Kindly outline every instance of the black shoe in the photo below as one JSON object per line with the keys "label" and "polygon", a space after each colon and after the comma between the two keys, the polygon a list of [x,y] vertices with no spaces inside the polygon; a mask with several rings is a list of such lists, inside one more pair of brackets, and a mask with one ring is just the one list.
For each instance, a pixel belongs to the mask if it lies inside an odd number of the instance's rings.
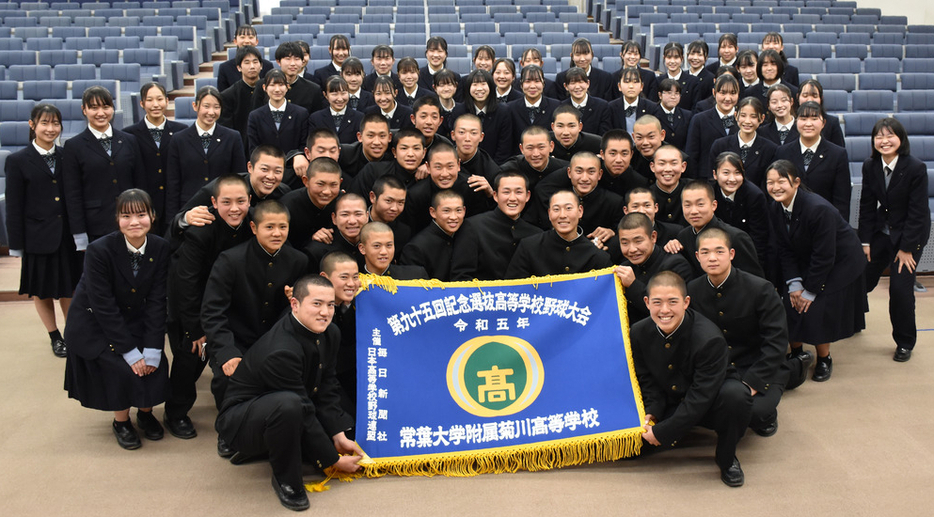
{"label": "black shoe", "polygon": [[136,430],[130,421],[121,422],[113,421],[113,432],[116,437],[118,444],[123,448],[127,450],[134,450],[141,447],[141,442]]}
{"label": "black shoe", "polygon": [[263,453],[251,455],[245,454],[237,450],[230,458],[230,463],[234,465],[239,465],[248,463],[256,461],[263,459],[268,459],[268,454]]}
{"label": "black shoe", "polygon": [[51,345],[53,353],[56,357],[65,358],[67,355],[67,348],[65,343],[63,339],[56,339],[52,341]]}
{"label": "black shoe", "polygon": [[790,352],[786,355],[786,360],[792,359],[796,357],[801,358],[802,362],[806,357],[809,361],[813,359],[813,355],[809,352],[805,351],[803,347],[797,348],[792,348]]}
{"label": "black shoe", "polygon": [[898,347],[895,352],[893,360],[897,362],[906,362],[910,360],[913,350],[901,347]]}
{"label": "black shoe", "polygon": [[768,425],[762,428],[756,429],[752,429],[756,434],[763,437],[770,437],[776,434],[778,426],[776,417],[774,421]]}
{"label": "black shoe", "polygon": [[814,356],[809,352],[802,351],[787,359],[792,373],[788,381],[785,386],[785,391],[793,390],[798,387],[806,381],[808,370],[814,360]]}
{"label": "black shoe", "polygon": [[144,437],[150,440],[159,440],[163,438],[164,434],[163,428],[155,417],[153,416],[151,412],[137,411],[137,424],[142,431]]}
{"label": "black shoe", "polygon": [[813,381],[818,382],[823,382],[829,380],[831,376],[833,368],[832,363],[832,358],[828,355],[826,358],[818,357],[817,363],[812,378]]}
{"label": "black shoe", "polygon": [[272,475],[272,485],[282,505],[287,508],[294,511],[300,511],[307,510],[310,505],[306,492],[303,486],[296,488],[289,485],[279,483],[276,478],[275,474]]}
{"label": "black shoe", "polygon": [[734,457],[732,465],[726,469],[721,469],[721,479],[726,486],[735,487],[741,487],[744,483],[744,474],[737,458]]}
{"label": "black shoe", "polygon": [[165,415],[163,420],[166,427],[173,436],[182,439],[191,439],[197,436],[197,432],[193,425],[193,423],[187,415],[177,419],[173,419]]}
{"label": "black shoe", "polygon": [[927,291],[926,287],[922,285],[919,281],[916,280],[913,288],[915,292],[923,293],[927,292]]}
{"label": "black shoe", "polygon": [[217,447],[217,452],[220,457],[225,459],[229,458],[234,455],[236,451],[232,448],[222,439],[218,436]]}

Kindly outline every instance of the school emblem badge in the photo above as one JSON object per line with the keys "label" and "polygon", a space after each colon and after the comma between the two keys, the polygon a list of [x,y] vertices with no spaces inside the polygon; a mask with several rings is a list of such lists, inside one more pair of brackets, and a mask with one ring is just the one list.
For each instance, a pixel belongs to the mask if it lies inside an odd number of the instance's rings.
{"label": "school emblem badge", "polygon": [[534,347],[526,341],[512,336],[499,335],[477,337],[469,340],[456,349],[448,364],[446,378],[450,395],[461,408],[473,415],[483,417],[493,417],[510,415],[522,411],[534,402],[542,390],[545,374],[541,359]]}

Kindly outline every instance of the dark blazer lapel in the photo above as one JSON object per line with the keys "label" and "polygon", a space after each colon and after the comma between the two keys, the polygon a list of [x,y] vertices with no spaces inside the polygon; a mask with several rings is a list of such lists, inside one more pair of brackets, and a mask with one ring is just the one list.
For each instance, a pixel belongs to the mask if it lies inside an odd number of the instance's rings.
{"label": "dark blazer lapel", "polygon": [[162,145],[164,145],[166,141],[166,136],[167,130],[163,130],[163,135],[160,141],[160,145],[157,146],[149,131],[149,129],[144,119],[136,124],[139,129],[138,134],[144,136],[138,136],[137,139],[142,145],[152,150],[158,151],[162,151]]}
{"label": "dark blazer lapel", "polygon": [[111,157],[116,159],[124,150],[128,144],[127,138],[126,134],[118,134],[114,131],[113,137],[111,141]]}
{"label": "dark blazer lapel", "polygon": [[[26,147],[27,151],[26,155],[32,166],[22,172],[28,176],[32,171],[42,171],[51,176],[55,176],[48,167],[44,159],[36,150],[31,143]],[[55,165],[57,173],[61,171],[60,162],[61,156],[56,147],[55,158]]]}
{"label": "dark blazer lapel", "polygon": [[82,133],[82,135],[85,139],[87,143],[87,147],[101,156],[110,161],[110,155],[108,155],[101,144],[95,136],[91,132],[90,128],[86,128],[85,132]]}
{"label": "dark blazer lapel", "polygon": [[125,238],[122,234],[118,233],[110,237],[110,245],[112,256],[114,260],[115,267],[124,278],[126,282],[134,286],[138,285],[137,279],[133,274],[130,262],[130,254],[126,246]]}
{"label": "dark blazer lapel", "polygon": [[209,157],[214,154],[216,150],[223,146],[226,140],[226,136],[222,136],[218,130],[220,126],[215,124],[215,129],[214,133],[211,138],[208,150],[206,154]]}
{"label": "dark blazer lapel", "polygon": [[887,193],[895,188],[899,182],[903,179],[907,165],[907,160],[901,158],[896,165],[895,169],[892,173],[892,176],[887,190],[885,189],[884,174],[884,170],[882,170],[882,183],[883,191]]}

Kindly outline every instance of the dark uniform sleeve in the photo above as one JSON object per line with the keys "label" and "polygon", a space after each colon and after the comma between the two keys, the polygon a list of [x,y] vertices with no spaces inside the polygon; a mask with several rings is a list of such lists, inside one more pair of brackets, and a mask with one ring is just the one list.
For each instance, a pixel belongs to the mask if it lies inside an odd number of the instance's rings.
{"label": "dark uniform sleeve", "polygon": [[151,349],[162,350],[165,344],[167,309],[167,276],[169,262],[168,249],[168,243],[160,240],[160,246],[154,246],[154,242],[149,243],[154,252],[152,259],[156,267],[150,291],[145,302],[144,342],[143,347]]}
{"label": "dark uniform sleeve", "polygon": [[235,268],[228,253],[222,253],[215,263],[207,282],[201,307],[201,324],[207,338],[207,345],[209,351],[219,366],[223,365],[231,359],[243,356],[236,346],[233,334],[229,327],[227,311],[229,310],[234,281],[238,280],[234,272]]}
{"label": "dark uniform sleeve", "polygon": [[479,236],[474,225],[465,224],[455,242],[452,255],[451,270],[451,281],[469,281],[476,277],[479,261]]}
{"label": "dark uniform sleeve", "polygon": [[505,279],[518,279],[531,277],[532,273],[530,267],[534,253],[528,243],[524,241],[520,241],[519,245],[508,266],[505,275]]}
{"label": "dark uniform sleeve", "polygon": [[[665,396],[663,390],[656,382],[645,362],[641,346],[648,346],[648,340],[644,331],[654,331],[654,323],[644,325],[636,325],[631,332],[633,364],[641,392],[645,413],[653,415],[657,419],[663,416],[665,408]],[[651,330],[645,325],[651,325]]]}
{"label": "dark uniform sleeve", "polygon": [[755,304],[759,326],[759,336],[761,340],[760,356],[748,369],[742,378],[743,382],[757,391],[764,393],[771,389],[777,373],[783,361],[785,352],[788,342],[788,332],[785,312],[780,298],[770,284],[763,284],[756,296]]}
{"label": "dark uniform sleeve", "polygon": [[205,261],[208,256],[205,239],[203,237],[207,232],[193,231],[188,233],[184,241],[177,251],[176,260],[176,279],[178,287],[178,305],[179,315],[186,341],[195,341],[205,335],[201,322],[201,304],[204,293],[199,290],[200,286],[205,285],[207,279],[201,278],[205,271]]}
{"label": "dark uniform sleeve", "polygon": [[113,263],[113,258],[109,255],[107,246],[89,246],[85,258],[84,278],[82,279],[87,293],[89,308],[104,334],[103,338],[112,345],[115,352],[122,354],[129,352],[137,347],[116,302],[114,276],[118,274]]}

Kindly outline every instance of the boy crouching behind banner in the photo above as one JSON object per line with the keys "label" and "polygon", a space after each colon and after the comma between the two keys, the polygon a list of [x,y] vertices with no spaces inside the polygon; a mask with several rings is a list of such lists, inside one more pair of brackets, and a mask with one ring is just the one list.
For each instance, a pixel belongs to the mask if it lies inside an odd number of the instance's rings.
{"label": "boy crouching behind banner", "polygon": [[690,301],[683,278],[672,272],[663,271],[650,278],[644,300],[649,309],[651,319],[643,319],[631,327],[632,356],[645,407],[644,440],[653,446],[672,448],[694,425],[703,425],[717,432],[716,462],[721,471],[721,480],[730,487],[738,487],[744,483],[744,475],[735,453],[736,446],[749,424],[753,401],[750,391],[741,381],[733,368],[729,366],[728,347],[722,333],[712,322],[689,307]]}
{"label": "boy crouching behind banner", "polygon": [[342,411],[335,368],[341,333],[331,322],[335,309],[335,293],[333,285],[326,277],[309,275],[296,282],[291,300],[291,313],[282,318],[248,350],[230,380],[222,408],[215,425],[220,436],[243,456],[254,456],[268,453],[273,472],[272,484],[283,506],[292,510],[304,510],[310,506],[302,481],[302,461],[312,462],[322,469],[332,466],[340,471],[350,473],[358,470],[363,451],[343,433],[353,425],[353,418]]}

